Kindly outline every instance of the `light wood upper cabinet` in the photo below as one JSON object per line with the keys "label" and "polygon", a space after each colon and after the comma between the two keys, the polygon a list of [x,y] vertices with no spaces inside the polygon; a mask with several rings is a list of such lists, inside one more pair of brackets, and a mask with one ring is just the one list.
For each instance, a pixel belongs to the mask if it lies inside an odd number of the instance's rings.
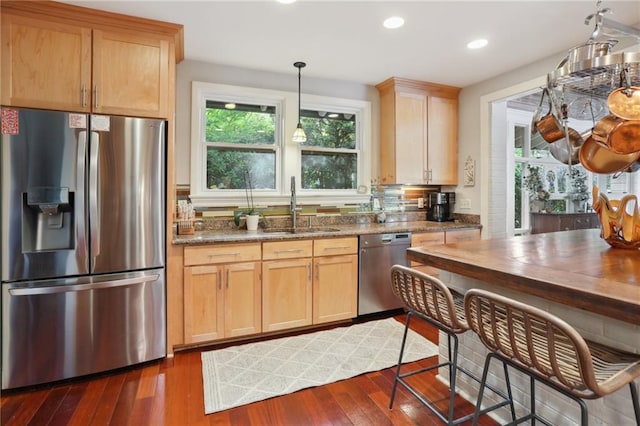
{"label": "light wood upper cabinet", "polygon": [[457,185],[458,176],[458,99],[459,88],[404,79],[392,78],[377,85],[380,96],[380,156],[379,183]]}
{"label": "light wood upper cabinet", "polygon": [[168,58],[172,57],[170,39],[107,31],[93,30],[93,65],[92,110],[97,113],[108,114],[140,116],[166,117],[168,110],[169,68],[174,62]]}
{"label": "light wood upper cabinet", "polygon": [[91,29],[75,24],[66,24],[12,15],[3,13],[2,18],[1,97],[1,104],[6,105],[50,109],[88,112],[90,104],[91,78],[91,44],[92,40]]}
{"label": "light wood upper cabinet", "polygon": [[[137,31],[131,27],[120,31],[122,23],[114,23],[114,29],[107,28],[109,21],[102,11],[100,24],[91,24],[91,9],[86,9],[87,20],[74,20],[77,9],[51,2],[25,2],[16,6],[16,2],[2,2],[2,56],[1,60],[2,90],[1,101],[3,105],[57,110],[146,117],[169,118],[173,112],[171,91],[175,70],[175,43],[173,37],[156,32]],[[34,13],[40,7],[48,11],[53,10],[55,17],[38,18]]]}

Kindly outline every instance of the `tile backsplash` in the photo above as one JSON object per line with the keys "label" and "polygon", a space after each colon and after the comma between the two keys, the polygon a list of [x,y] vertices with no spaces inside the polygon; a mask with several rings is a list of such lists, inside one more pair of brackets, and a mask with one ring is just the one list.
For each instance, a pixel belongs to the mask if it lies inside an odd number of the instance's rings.
{"label": "tile backsplash", "polygon": [[[369,202],[360,204],[328,205],[303,205],[300,215],[300,223],[304,226],[322,226],[375,223],[377,219],[376,215],[384,211],[387,222],[417,221],[426,220],[426,201],[427,193],[440,191],[440,186],[406,185],[373,185]],[[195,215],[198,220],[197,227],[203,230],[228,229],[234,229],[233,216],[240,206],[212,207],[198,208]],[[289,205],[276,205],[260,209],[263,217],[261,226],[278,227],[290,226]],[[478,215],[455,215],[456,220],[467,223],[480,224],[480,219]],[[189,187],[182,185],[177,187],[177,200],[184,200],[189,198]]]}

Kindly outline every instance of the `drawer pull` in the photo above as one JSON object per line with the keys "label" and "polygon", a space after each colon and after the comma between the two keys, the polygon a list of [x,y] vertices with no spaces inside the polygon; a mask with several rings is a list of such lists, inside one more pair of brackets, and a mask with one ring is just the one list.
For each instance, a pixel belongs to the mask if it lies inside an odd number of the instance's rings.
{"label": "drawer pull", "polygon": [[284,249],[282,250],[275,250],[275,253],[294,253],[301,252],[304,250],[300,249]]}
{"label": "drawer pull", "polygon": [[224,256],[239,256],[240,254],[240,252],[235,252],[233,253],[224,253],[208,254],[209,259],[210,258]]}
{"label": "drawer pull", "polygon": [[349,249],[352,247],[350,246],[333,246],[331,247],[326,247],[322,250],[328,250]]}

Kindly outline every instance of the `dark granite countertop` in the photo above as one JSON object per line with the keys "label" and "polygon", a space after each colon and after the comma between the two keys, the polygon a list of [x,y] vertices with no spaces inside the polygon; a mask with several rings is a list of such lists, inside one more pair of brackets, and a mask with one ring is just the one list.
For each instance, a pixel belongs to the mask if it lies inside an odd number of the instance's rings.
{"label": "dark granite countertop", "polygon": [[197,231],[192,235],[174,235],[172,242],[177,245],[189,245],[234,242],[250,242],[273,241],[296,239],[345,237],[372,234],[404,232],[434,232],[459,229],[480,229],[482,225],[458,222],[411,221],[409,222],[393,222],[377,224],[371,224],[331,225],[314,228],[298,227],[297,233],[275,232],[268,229],[259,229],[258,231],[234,230]]}

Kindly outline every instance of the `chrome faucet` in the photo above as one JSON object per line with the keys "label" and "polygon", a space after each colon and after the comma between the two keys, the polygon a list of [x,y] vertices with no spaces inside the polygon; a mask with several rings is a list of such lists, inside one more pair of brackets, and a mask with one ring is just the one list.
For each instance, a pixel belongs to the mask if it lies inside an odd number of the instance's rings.
{"label": "chrome faucet", "polygon": [[295,180],[295,176],[291,176],[291,191],[290,210],[292,221],[292,227],[295,231],[297,224],[297,219],[296,212],[303,210],[297,207],[296,197]]}

